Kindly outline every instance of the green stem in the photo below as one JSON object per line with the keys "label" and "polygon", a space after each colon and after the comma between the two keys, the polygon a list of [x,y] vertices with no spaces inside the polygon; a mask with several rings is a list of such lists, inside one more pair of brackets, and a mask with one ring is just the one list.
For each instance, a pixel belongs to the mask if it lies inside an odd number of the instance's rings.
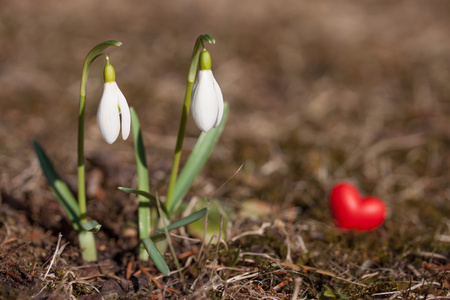
{"label": "green stem", "polygon": [[[193,86],[193,82],[188,81],[185,96],[183,108],[180,123],[175,150],[169,185],[168,190],[166,202],[166,207],[168,211],[171,206],[175,184],[177,179],[180,160],[185,131],[186,123],[189,111],[190,105],[190,98]],[[168,218],[170,219],[171,217],[169,214]]]}
{"label": "green stem", "polygon": [[[86,92],[87,80],[90,66],[95,59],[101,55],[105,55],[101,52],[110,46],[119,46],[122,44],[117,41],[106,41],[94,47],[87,55],[83,64],[82,79],[81,79],[79,103],[78,122],[78,145],[77,149],[78,159],[78,193],[79,219],[81,223],[87,222],[86,205],[85,176],[84,153],[84,130],[85,112]],[[82,249],[82,256],[85,261],[93,261],[97,260],[97,256],[94,237],[92,232],[87,232],[80,229],[80,233],[78,231],[80,246]]]}
{"label": "green stem", "polygon": [[[181,154],[185,132],[186,124],[189,112],[192,88],[195,81],[199,59],[200,54],[204,45],[204,41],[211,43],[215,43],[214,38],[208,34],[200,35],[197,39],[194,46],[188,77],[183,106],[175,149],[172,168],[170,178],[167,195],[166,203],[165,203],[167,210],[171,215],[170,209],[173,199],[173,195],[178,173]],[[168,219],[170,220],[171,216],[169,214]]]}
{"label": "green stem", "polygon": [[85,177],[84,154],[84,128],[85,112],[84,114],[85,106],[85,96],[80,95],[79,109],[78,122],[78,202],[80,214],[80,222],[86,222],[86,204],[85,181]]}

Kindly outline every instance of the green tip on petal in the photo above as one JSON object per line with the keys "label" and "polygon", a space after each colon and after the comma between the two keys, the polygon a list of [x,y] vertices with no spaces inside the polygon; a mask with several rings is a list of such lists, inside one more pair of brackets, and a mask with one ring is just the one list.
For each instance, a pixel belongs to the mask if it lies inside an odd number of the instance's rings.
{"label": "green tip on petal", "polygon": [[110,64],[108,62],[104,69],[104,79],[105,83],[110,82],[114,82],[115,80],[115,72],[113,66]]}
{"label": "green tip on petal", "polygon": [[205,49],[204,49],[201,54],[200,57],[200,70],[211,70],[211,57],[209,52]]}

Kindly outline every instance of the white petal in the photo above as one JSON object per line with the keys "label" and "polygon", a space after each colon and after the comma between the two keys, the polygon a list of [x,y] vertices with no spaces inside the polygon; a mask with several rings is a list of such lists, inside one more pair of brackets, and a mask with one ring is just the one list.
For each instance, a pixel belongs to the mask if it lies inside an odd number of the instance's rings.
{"label": "white petal", "polygon": [[122,136],[123,140],[126,140],[130,134],[131,120],[129,107],[127,102],[126,99],[118,86],[116,82],[113,82],[115,86],[115,91],[117,99],[118,104],[120,108],[121,119],[122,131]]}
{"label": "white petal", "polygon": [[108,144],[112,144],[117,138],[119,134],[120,130],[120,121],[119,112],[117,106],[117,102],[115,94],[115,89],[112,81],[104,84],[104,89],[99,105],[97,113],[97,121],[98,127],[102,136]]}
{"label": "white petal", "polygon": [[198,83],[195,89],[192,94],[192,112],[193,118],[198,128],[204,132],[209,131],[214,125],[217,119],[219,108],[218,101],[216,101],[216,93],[214,87],[214,79],[211,70],[200,70],[198,74]]}
{"label": "white petal", "polygon": [[220,88],[217,82],[213,76],[214,82],[214,87],[216,95],[216,99],[218,103],[218,113],[216,121],[214,125],[214,127],[217,127],[220,123],[222,119],[223,115],[224,105],[223,96]]}

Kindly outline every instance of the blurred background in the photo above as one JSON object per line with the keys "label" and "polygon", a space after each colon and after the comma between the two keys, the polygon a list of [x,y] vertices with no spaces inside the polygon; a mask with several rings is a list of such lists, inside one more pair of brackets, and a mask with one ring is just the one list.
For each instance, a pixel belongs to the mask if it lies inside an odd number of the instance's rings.
{"label": "blurred background", "polygon": [[[32,149],[31,140],[36,138],[47,151],[60,173],[71,186],[76,186],[76,141],[79,86],[83,60],[90,49],[102,41],[113,39],[121,41],[123,46],[106,50],[116,71],[116,80],[131,106],[137,110],[143,127],[153,188],[164,194],[171,163],[192,48],[198,35],[209,32],[216,40],[216,44],[206,46],[212,55],[213,72],[230,106],[230,116],[224,133],[202,174],[195,182],[192,194],[218,197],[236,205],[249,199],[284,206],[294,205],[313,218],[330,224],[327,200],[328,189],[338,181],[347,180],[356,184],[363,194],[375,194],[388,204],[390,214],[405,215],[405,224],[448,224],[442,213],[448,210],[449,187],[448,182],[449,157],[450,67],[450,23],[448,3],[376,2],[277,2],[265,0],[253,1],[87,1],[23,1],[0,1],[0,188],[4,204],[16,209],[27,211],[29,218],[51,228],[59,222],[48,217],[48,211],[59,209],[45,182]],[[135,185],[132,140],[118,140],[111,146],[102,140],[96,125],[96,111],[103,87],[102,71],[105,61],[101,58],[94,62],[89,75],[86,114],[86,151],[88,178],[97,184],[90,196],[99,214],[112,212],[114,205],[102,203],[105,198],[127,203],[129,197],[115,191],[115,187]],[[199,133],[190,116],[185,146],[188,152]],[[242,171],[232,177],[242,164]],[[216,189],[231,178],[222,189]]]}

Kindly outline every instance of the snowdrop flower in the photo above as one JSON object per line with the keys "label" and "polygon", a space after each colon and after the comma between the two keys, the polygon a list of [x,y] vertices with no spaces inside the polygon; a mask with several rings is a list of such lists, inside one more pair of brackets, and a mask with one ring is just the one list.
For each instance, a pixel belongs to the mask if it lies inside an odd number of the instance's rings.
{"label": "snowdrop flower", "polygon": [[223,114],[224,105],[222,92],[211,71],[211,60],[209,52],[205,50],[203,50],[200,57],[200,69],[198,73],[196,81],[193,86],[191,97],[192,115],[197,127],[204,132],[208,132],[211,128],[216,127],[220,124]]}
{"label": "snowdrop flower", "polygon": [[131,122],[130,111],[126,99],[115,81],[115,75],[114,68],[108,62],[104,70],[104,77],[105,81],[103,93],[99,105],[97,113],[97,124],[102,136],[107,143],[112,144],[117,138],[122,126],[122,137],[125,141],[128,137],[130,132]]}

